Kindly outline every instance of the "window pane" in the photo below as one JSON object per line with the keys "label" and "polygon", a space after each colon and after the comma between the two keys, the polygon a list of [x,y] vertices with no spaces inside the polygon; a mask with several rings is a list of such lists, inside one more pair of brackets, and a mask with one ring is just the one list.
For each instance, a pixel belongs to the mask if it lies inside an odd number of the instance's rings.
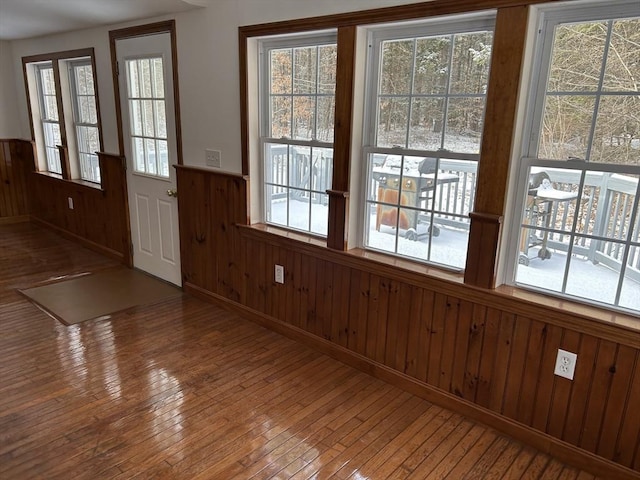
{"label": "window pane", "polygon": [[278,225],[284,226],[288,226],[288,214],[289,210],[288,201],[289,197],[287,188],[266,184],[265,187],[265,208],[265,218],[267,222]]}
{"label": "window pane", "polygon": [[552,92],[580,92],[595,91],[598,87],[607,32],[607,22],[590,22],[586,23],[567,24],[556,27],[553,51],[547,91]]}
{"label": "window pane", "polygon": [[437,37],[417,39],[416,44],[415,76],[414,81],[414,93],[419,94],[443,94],[447,92],[450,50],[451,45],[450,36],[444,37]]}
{"label": "window pane", "polygon": [[414,40],[403,40],[401,41],[386,41],[382,43],[382,66],[379,92],[381,95],[392,94],[409,94],[411,91],[412,71],[413,65],[413,54]]}
{"label": "window pane", "polygon": [[317,47],[305,47],[294,49],[294,63],[293,94],[316,93],[317,65]]}
{"label": "window pane", "polygon": [[[614,304],[617,290],[620,270],[620,263],[612,263],[606,268],[601,268],[595,269],[593,264],[589,261],[588,257],[580,255],[573,255],[570,260],[567,279],[566,294],[578,297],[588,298],[591,300],[608,304]],[[584,239],[577,237],[576,241],[584,244],[587,251],[602,249],[603,244],[608,244],[608,250],[614,250],[622,257],[625,249],[624,245],[619,243],[605,242],[588,238]]]}
{"label": "window pane", "polygon": [[45,145],[49,147],[55,147],[62,144],[60,131],[60,127],[58,123],[48,123],[48,122],[43,125],[44,129],[45,139]]}
{"label": "window pane", "polygon": [[289,227],[305,231],[310,231],[310,196],[308,191],[293,189],[289,189],[289,200],[288,204],[289,212]]}
{"label": "window pane", "polygon": [[165,109],[165,104],[164,100],[155,100],[154,103],[156,117],[155,121],[156,131],[156,136],[159,138],[167,138],[166,116]]}
{"label": "window pane", "polygon": [[412,100],[411,113],[411,119],[409,143],[408,147],[412,149],[435,150],[443,147],[442,140],[444,113],[444,107],[445,103],[443,98],[415,98]]}
{"label": "window pane", "polygon": [[409,98],[393,98],[381,98],[379,102],[378,124],[377,135],[377,146],[382,147],[392,147],[397,146],[406,147],[407,143],[407,138],[409,107]]}
{"label": "window pane", "polygon": [[591,126],[595,105],[595,97],[564,95],[566,96],[547,95],[539,145],[538,157],[542,158],[561,159],[565,160],[571,157],[586,159]]}
{"label": "window pane", "polygon": [[454,36],[454,48],[450,89],[450,93],[455,94],[466,93],[481,94],[485,94],[488,81],[492,43],[492,32],[477,32],[479,33],[459,34]]}
{"label": "window pane", "polygon": [[139,81],[138,62],[135,60],[130,60],[126,62],[127,68],[128,78],[129,98],[137,98],[141,96],[140,93]]}
{"label": "window pane", "polygon": [[155,58],[151,60],[151,65],[153,70],[153,74],[152,78],[153,82],[153,88],[154,98],[164,98],[164,78],[163,63],[162,58]]}
{"label": "window pane", "polygon": [[59,119],[58,114],[57,101],[55,96],[47,96],[44,98],[45,106],[44,119],[56,121]]}
{"label": "window pane", "polygon": [[613,29],[610,48],[614,54],[609,54],[607,58],[603,89],[609,91],[625,91],[638,92],[638,80],[640,77],[640,62],[637,57],[640,46],[640,19],[631,19],[627,20],[620,20],[613,22]]}
{"label": "window pane", "polygon": [[289,148],[287,145],[271,144],[265,144],[265,182],[268,183],[284,186],[288,185],[289,177],[288,169],[289,161]]}
{"label": "window pane", "polygon": [[293,138],[300,139],[305,139],[309,140],[315,137],[314,133],[315,129],[315,97],[297,96],[299,97],[294,97],[293,112]]}
{"label": "window pane", "polygon": [[451,151],[469,153],[479,153],[480,147],[483,124],[484,105],[485,103],[484,98],[450,98],[447,113],[447,124],[444,144],[444,148]]}
{"label": "window pane", "polygon": [[297,189],[310,189],[311,167],[311,147],[306,147],[297,146],[290,148],[289,166],[288,173],[289,171],[288,185]]}
{"label": "window pane", "polygon": [[143,173],[146,172],[145,156],[144,147],[144,142],[142,138],[133,137],[132,140],[133,153],[134,159],[135,171]]}
{"label": "window pane", "polygon": [[626,164],[627,165],[640,165],[640,114],[640,95],[632,96],[611,96],[601,97],[591,153],[589,160],[593,162]]}
{"label": "window pane", "polygon": [[283,94],[292,92],[292,49],[282,49],[280,50],[272,50],[271,53],[270,78],[270,93],[275,94]]}
{"label": "window pane", "polygon": [[80,96],[77,100],[79,106],[78,111],[78,123],[86,123],[97,124],[97,114],[95,102],[95,97],[91,96]]}
{"label": "window pane", "polygon": [[140,88],[141,86],[140,96],[144,98],[152,98],[152,79],[153,77],[151,69],[151,59],[138,59],[138,71],[140,78]]}
{"label": "window pane", "polygon": [[169,176],[169,172],[168,149],[168,145],[167,141],[161,140],[156,140],[158,157],[159,171],[159,175],[168,178]]}
{"label": "window pane", "polygon": [[334,138],[334,126],[335,104],[335,96],[327,96],[325,97],[317,97],[317,116],[316,139],[320,141],[329,142],[333,142]]}
{"label": "window pane", "polygon": [[142,108],[140,100],[129,100],[130,108],[131,134],[134,135],[139,136],[143,135]]}
{"label": "window pane", "polygon": [[155,141],[151,139],[145,139],[144,142],[145,146],[146,166],[146,172],[152,174],[158,174],[157,163],[157,155]]}
{"label": "window pane", "polygon": [[269,136],[275,138],[283,138],[281,137],[292,138],[291,129],[292,101],[291,97],[271,96],[271,116],[270,123],[271,131]]}
{"label": "window pane", "polygon": [[143,100],[140,101],[142,109],[143,125],[143,135],[146,136],[151,137],[155,136],[155,121],[153,105],[154,101],[152,100]]}
{"label": "window pane", "polygon": [[328,232],[328,195],[324,194],[313,194],[311,200],[311,209],[310,232],[326,236]]}
{"label": "window pane", "polygon": [[93,77],[93,69],[91,65],[85,65],[82,69],[86,91],[84,92],[88,95],[95,95],[95,91]]}
{"label": "window pane", "polygon": [[40,71],[40,77],[42,93],[44,95],[54,95],[55,97],[56,92],[53,71],[53,67],[41,67],[39,71]]}
{"label": "window pane", "polygon": [[335,95],[336,72],[337,50],[336,45],[325,45],[318,48],[319,52],[318,91],[319,94]]}

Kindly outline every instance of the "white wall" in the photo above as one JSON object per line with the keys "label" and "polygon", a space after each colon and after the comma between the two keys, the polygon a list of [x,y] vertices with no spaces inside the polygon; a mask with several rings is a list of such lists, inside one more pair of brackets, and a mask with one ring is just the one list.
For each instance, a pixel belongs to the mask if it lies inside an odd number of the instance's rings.
{"label": "white wall", "polygon": [[204,149],[209,148],[221,150],[223,170],[241,172],[239,75],[238,54],[238,30],[239,26],[403,4],[416,3],[415,0],[217,0],[211,6],[169,16],[130,23],[12,42],[13,60],[22,137],[29,138],[28,113],[21,68],[21,58],[25,56],[83,48],[94,47],[97,67],[98,90],[101,110],[105,152],[117,153],[118,149],[108,32],[113,29],[172,18],[176,19],[183,148],[185,164],[204,166]]}
{"label": "white wall", "polygon": [[[19,116],[18,103],[16,99],[16,89],[15,80],[13,74],[13,61],[11,43],[7,41],[0,41],[0,139],[21,138],[21,130]],[[17,68],[21,69],[21,64]]]}

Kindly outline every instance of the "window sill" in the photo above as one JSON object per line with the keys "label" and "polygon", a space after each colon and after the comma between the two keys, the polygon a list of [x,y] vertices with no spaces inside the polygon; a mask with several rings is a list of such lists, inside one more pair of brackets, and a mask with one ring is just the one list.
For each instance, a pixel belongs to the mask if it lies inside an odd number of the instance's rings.
{"label": "window sill", "polygon": [[[577,330],[592,334],[626,344],[632,343],[636,348],[640,348],[640,318],[631,314],[627,314],[569,300],[534,292],[514,286],[503,285],[495,288],[495,293],[501,297],[516,300],[522,304],[534,307],[541,307],[558,313],[566,327],[571,327],[570,323],[574,323]],[[628,338],[621,342],[621,336],[635,337],[634,341]],[[620,333],[614,335],[611,326]],[[567,321],[567,317],[572,317],[573,321]],[[608,331],[603,335],[603,329]]]}
{"label": "window sill", "polygon": [[65,179],[59,174],[48,172],[33,172],[37,175],[53,179],[70,184],[76,185],[92,189],[92,190],[103,191],[101,184],[79,179]]}

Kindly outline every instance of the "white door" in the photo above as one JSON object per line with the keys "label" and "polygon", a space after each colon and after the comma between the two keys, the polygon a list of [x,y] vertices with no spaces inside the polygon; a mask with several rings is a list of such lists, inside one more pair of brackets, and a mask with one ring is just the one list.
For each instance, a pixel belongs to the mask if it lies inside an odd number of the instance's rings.
{"label": "white door", "polygon": [[176,192],[176,173],[172,165],[177,163],[176,135],[172,63],[170,33],[164,33],[116,40],[123,135],[127,165],[127,180],[134,267],[177,285],[181,285],[178,215]]}

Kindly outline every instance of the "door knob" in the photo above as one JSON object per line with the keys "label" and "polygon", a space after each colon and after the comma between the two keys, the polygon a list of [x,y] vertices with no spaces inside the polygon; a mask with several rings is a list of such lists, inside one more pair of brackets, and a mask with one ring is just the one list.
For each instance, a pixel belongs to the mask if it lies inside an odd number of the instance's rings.
{"label": "door knob", "polygon": [[168,189],[166,193],[167,193],[167,195],[171,197],[176,197],[177,199],[178,194],[176,189]]}

